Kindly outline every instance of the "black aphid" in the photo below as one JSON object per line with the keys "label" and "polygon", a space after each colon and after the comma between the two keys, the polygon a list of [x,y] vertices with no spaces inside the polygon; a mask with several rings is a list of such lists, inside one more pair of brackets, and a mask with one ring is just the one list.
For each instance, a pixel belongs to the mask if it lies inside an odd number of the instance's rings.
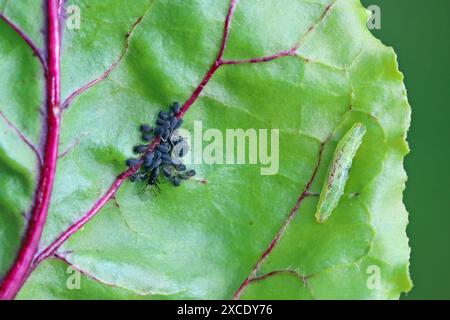
{"label": "black aphid", "polygon": [[146,145],[138,145],[133,147],[133,152],[137,154],[139,154],[143,153],[147,150],[148,146]]}
{"label": "black aphid", "polygon": [[153,128],[151,126],[146,124],[142,124],[140,127],[140,131],[143,133],[151,133],[153,132]]}
{"label": "black aphid", "polygon": [[160,111],[158,116],[159,118],[160,119],[165,120],[169,120],[171,117],[169,113],[162,111]]}
{"label": "black aphid", "polygon": [[130,179],[132,182],[139,181],[147,181],[148,177],[148,175],[146,173],[140,172],[138,173],[137,173],[130,177]]}
{"label": "black aphid", "polygon": [[152,152],[145,154],[144,159],[144,163],[142,164],[147,167],[151,165],[154,158],[154,155],[156,155]]}
{"label": "black aphid", "polygon": [[126,160],[126,165],[129,167],[133,167],[140,164],[143,161],[140,159],[133,159],[131,158]]}
{"label": "black aphid", "polygon": [[178,114],[181,109],[181,105],[177,102],[174,102],[172,106],[171,105],[171,110],[175,115]]}
{"label": "black aphid", "polygon": [[167,140],[169,137],[171,133],[172,132],[168,129],[166,129],[162,132],[161,136],[160,136],[163,141],[167,141]]}
{"label": "black aphid", "polygon": [[147,142],[151,140],[153,137],[153,135],[148,133],[143,133],[142,135],[142,139],[143,141],[147,141]]}
{"label": "black aphid", "polygon": [[167,176],[167,178],[172,176],[172,171],[169,167],[165,166],[164,168],[163,166],[163,173],[166,178]]}
{"label": "black aphid", "polygon": [[172,164],[172,159],[170,155],[166,153],[167,154],[162,154],[161,158],[163,163],[166,164]]}
{"label": "black aphid", "polygon": [[175,176],[170,179],[174,186],[180,186],[181,184],[181,179],[177,176]]}
{"label": "black aphid", "polygon": [[170,126],[169,124],[171,130],[175,130],[174,129],[178,123],[179,121],[178,119],[174,117],[174,118],[171,119],[170,124]]}
{"label": "black aphid", "polygon": [[187,176],[192,177],[196,175],[196,171],[192,169],[192,170],[187,171],[186,174]]}
{"label": "black aphid", "polygon": [[161,135],[164,131],[165,129],[163,127],[159,126],[157,126],[155,130],[155,135],[160,136],[161,136]]}
{"label": "black aphid", "polygon": [[166,129],[170,128],[171,122],[172,121],[160,119],[157,119],[157,125],[161,126]]}
{"label": "black aphid", "polygon": [[186,170],[186,166],[183,164],[178,164],[174,166],[176,170],[180,171],[184,171]]}
{"label": "black aphid", "polygon": [[146,184],[143,190],[142,191],[143,193],[146,189],[146,187],[150,185],[152,187],[151,189],[152,191],[155,195],[161,191],[159,184],[160,182],[158,177],[151,175],[145,180]]}
{"label": "black aphid", "polygon": [[170,149],[170,145],[168,143],[164,143],[159,145],[158,144],[157,148],[162,154],[166,154],[168,153]]}
{"label": "black aphid", "polygon": [[145,168],[149,171],[152,171],[154,168],[159,167],[159,166],[162,162],[161,158],[156,160],[149,166]]}
{"label": "black aphid", "polygon": [[184,148],[180,148],[180,143],[184,141],[183,137],[173,133],[183,124],[182,120],[175,117],[181,111],[181,106],[178,102],[174,102],[170,108],[170,112],[160,111],[156,123],[156,127],[152,127],[147,124],[141,124],[139,128],[142,134],[142,139],[147,142],[151,141],[154,137],[159,137],[162,142],[155,147],[154,150],[150,150],[150,144],[137,145],[133,147],[133,152],[141,155],[140,159],[128,159],[126,162],[127,166],[132,167],[143,164],[136,173],[130,177],[130,181],[135,182],[140,181],[155,188],[159,192],[159,178],[161,174],[171,182],[175,186],[181,185],[181,181],[188,179],[196,174],[194,170],[185,171],[187,170],[181,159],[184,154]]}
{"label": "black aphid", "polygon": [[180,128],[183,123],[183,120],[181,119],[177,119],[177,121],[172,130],[173,130],[173,131],[178,129],[179,128]]}
{"label": "black aphid", "polygon": [[152,176],[156,178],[158,178],[160,174],[160,167],[158,166],[154,168],[152,172]]}

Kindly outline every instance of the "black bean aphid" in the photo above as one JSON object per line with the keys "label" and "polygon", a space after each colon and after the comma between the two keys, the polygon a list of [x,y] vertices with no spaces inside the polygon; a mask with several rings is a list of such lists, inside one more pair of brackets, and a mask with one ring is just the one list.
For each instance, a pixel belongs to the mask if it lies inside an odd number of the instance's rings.
{"label": "black bean aphid", "polygon": [[174,130],[175,126],[177,125],[179,121],[178,119],[174,117],[174,118],[171,119],[170,124],[170,126],[169,124],[171,130]]}
{"label": "black bean aphid", "polygon": [[139,154],[143,153],[147,150],[148,146],[146,145],[138,145],[133,147],[133,152],[137,154]]}
{"label": "black bean aphid", "polygon": [[168,154],[163,154],[161,157],[163,163],[166,164],[170,164],[172,163],[172,159],[170,155]]}
{"label": "black bean aphid", "polygon": [[157,159],[159,160],[155,160],[152,164],[151,162],[151,165],[147,167],[148,169],[146,170],[151,171],[155,168],[160,166],[159,165],[163,162],[162,161],[161,159]]}
{"label": "black bean aphid", "polygon": [[157,128],[156,126],[155,133],[157,136],[162,136],[160,135],[164,132],[164,128],[160,126],[158,126]]}
{"label": "black bean aphid", "polygon": [[126,165],[129,167],[133,167],[141,163],[141,159],[133,159],[131,158],[126,160]]}
{"label": "black bean aphid", "polygon": [[147,141],[147,142],[151,140],[153,137],[153,135],[148,133],[143,133],[142,135],[142,139],[143,141]]}
{"label": "black bean aphid", "polygon": [[169,120],[171,117],[169,113],[162,111],[160,111],[159,114],[159,119],[164,120]]}
{"label": "black bean aphid", "polygon": [[174,186],[179,186],[181,185],[181,181],[179,177],[178,176],[174,176],[175,177],[171,177],[170,181],[171,179],[172,182]]}
{"label": "black bean aphid", "polygon": [[148,153],[144,156],[144,166],[148,167],[149,166],[150,166],[154,158],[154,155],[156,155],[152,152]]}
{"label": "black bean aphid", "polygon": [[169,150],[170,147],[168,143],[164,143],[159,145],[158,144],[157,148],[162,154],[166,154],[170,151]]}
{"label": "black bean aphid", "polygon": [[151,126],[146,124],[142,124],[140,127],[140,131],[143,133],[151,133],[153,132],[153,128]]}
{"label": "black bean aphid", "polygon": [[192,177],[196,175],[196,171],[194,170],[190,170],[186,172],[186,175],[190,177]]}
{"label": "black bean aphid", "polygon": [[173,130],[178,130],[176,129],[180,128],[183,123],[183,120],[181,119],[177,119],[177,122],[173,128]]}
{"label": "black bean aphid", "polygon": [[137,145],[133,147],[133,152],[142,156],[138,159],[128,159],[125,164],[129,167],[134,167],[138,165],[142,165],[137,172],[130,177],[130,181],[135,182],[144,182],[146,186],[150,185],[153,191],[155,190],[160,191],[159,184],[159,178],[161,174],[175,186],[180,186],[182,181],[192,177],[196,174],[194,170],[187,170],[181,159],[184,154],[184,149],[180,147],[179,143],[184,142],[183,138],[174,132],[182,125],[183,121],[175,116],[181,111],[181,106],[178,102],[174,102],[170,108],[170,112],[160,111],[156,123],[156,127],[152,127],[147,124],[141,124],[139,128],[142,134],[142,140],[149,142],[155,137],[159,137],[163,141],[150,151],[150,144]]}
{"label": "black bean aphid", "polygon": [[159,178],[160,172],[160,167],[158,166],[154,168],[152,172],[152,176],[157,178],[158,176]]}
{"label": "black bean aphid", "polygon": [[147,174],[143,173],[140,173],[136,174],[130,177],[130,179],[132,182],[139,181],[144,181],[148,178]]}
{"label": "black bean aphid", "polygon": [[171,107],[171,111],[176,115],[181,110],[181,106],[178,102],[174,102],[172,106]]}
{"label": "black bean aphid", "polygon": [[160,136],[163,141],[167,141],[169,136],[170,136],[170,132],[171,133],[169,129],[165,129],[161,135],[162,136]]}
{"label": "black bean aphid", "polygon": [[171,177],[172,175],[172,170],[168,167],[167,166],[163,168],[163,173],[165,177]]}
{"label": "black bean aphid", "polygon": [[186,170],[186,166],[183,164],[178,164],[174,166],[176,170],[180,171],[184,171]]}
{"label": "black bean aphid", "polygon": [[166,129],[169,128],[170,128],[171,122],[167,120],[159,119],[157,119],[157,125],[161,126]]}

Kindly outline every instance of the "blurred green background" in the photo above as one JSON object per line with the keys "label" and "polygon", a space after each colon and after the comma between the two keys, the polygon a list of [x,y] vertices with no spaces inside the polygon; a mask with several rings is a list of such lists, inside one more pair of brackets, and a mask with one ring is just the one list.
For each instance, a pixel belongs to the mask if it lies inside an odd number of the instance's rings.
{"label": "blurred green background", "polygon": [[450,133],[450,0],[361,0],[365,6],[378,5],[381,10],[381,29],[372,32],[387,45],[394,47],[398,55],[400,68],[405,76],[405,81],[412,110],[412,124],[408,139],[411,149],[405,164],[409,178],[405,195],[405,200],[410,216],[408,232],[412,249],[411,262],[411,275],[415,288],[403,299],[450,299]]}

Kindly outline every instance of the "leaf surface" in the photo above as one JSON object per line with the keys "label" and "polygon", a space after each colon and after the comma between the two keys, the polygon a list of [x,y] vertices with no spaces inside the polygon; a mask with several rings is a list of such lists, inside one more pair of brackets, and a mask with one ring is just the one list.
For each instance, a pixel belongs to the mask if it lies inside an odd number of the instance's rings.
{"label": "leaf surface", "polygon": [[[240,1],[237,5],[224,55],[225,60],[251,59],[276,54],[300,44],[295,54],[264,62],[223,65],[218,69],[185,117],[184,128],[194,130],[195,121],[202,121],[203,129],[279,129],[279,169],[276,175],[260,175],[260,165],[202,164],[191,165],[206,184],[191,179],[177,189],[165,183],[159,196],[140,192],[142,187],[127,181],[97,215],[58,250],[59,258],[49,258],[40,264],[19,294],[19,298],[112,298],[167,299],[188,298],[231,299],[245,279],[249,279],[238,296],[242,298],[328,299],[332,298],[377,299],[396,298],[411,287],[408,270],[409,250],[406,234],[407,213],[401,200],[406,178],[402,161],[408,150],[405,138],[409,125],[410,111],[401,74],[398,70],[395,53],[375,39],[365,27],[369,15],[357,0],[291,0]],[[71,102],[63,113],[60,150],[63,154],[58,163],[57,174],[48,221],[43,235],[42,248],[51,243],[60,233],[86,213],[124,169],[124,160],[132,156],[131,147],[139,142],[138,126],[143,122],[154,123],[158,111],[175,101],[187,101],[217,57],[230,1],[81,1],[70,0],[66,5],[79,5],[82,18],[80,30],[64,30],[62,54],[62,95]],[[0,23],[1,81],[1,110],[16,127],[38,146],[41,122],[39,108],[43,100],[42,70],[31,51],[5,23]],[[0,156],[1,180],[0,208],[1,272],[6,270],[18,245],[24,222],[22,215],[30,206],[37,174],[36,164],[29,147],[6,122],[1,122]],[[320,193],[336,144],[355,122],[362,122],[368,131],[354,161],[344,195],[330,219],[323,225],[316,223],[314,215],[318,199],[313,194]],[[80,290],[69,290],[67,264],[82,271]],[[280,230],[285,231],[266,257],[261,257]],[[7,10],[20,13],[20,1],[8,1]],[[373,269],[380,274],[380,282],[370,286]],[[78,95],[71,95],[92,80],[96,83]],[[43,45],[35,29],[30,31],[38,46]],[[303,192],[298,211],[289,215]]]}

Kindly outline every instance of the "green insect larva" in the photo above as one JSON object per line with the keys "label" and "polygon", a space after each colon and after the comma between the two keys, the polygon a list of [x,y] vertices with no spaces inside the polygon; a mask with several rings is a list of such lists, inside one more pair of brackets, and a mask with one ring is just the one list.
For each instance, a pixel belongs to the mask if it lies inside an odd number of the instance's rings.
{"label": "green insect larva", "polygon": [[324,223],[329,218],[333,211],[337,206],[344,192],[353,160],[357,152],[361,145],[364,136],[366,132],[365,126],[361,123],[356,123],[343,137],[338,143],[333,155],[333,158],[322,190],[320,196],[315,215],[317,222]]}

